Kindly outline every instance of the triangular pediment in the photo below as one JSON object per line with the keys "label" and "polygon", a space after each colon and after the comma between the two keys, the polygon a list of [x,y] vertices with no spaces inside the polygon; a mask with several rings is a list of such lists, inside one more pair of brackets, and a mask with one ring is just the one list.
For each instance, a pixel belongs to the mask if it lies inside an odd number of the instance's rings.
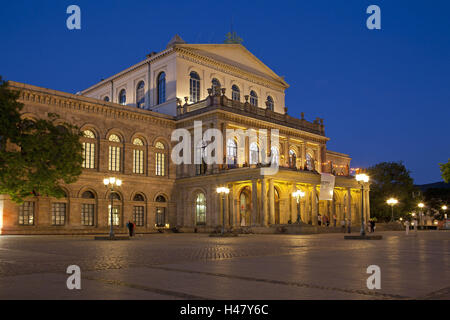
{"label": "triangular pediment", "polygon": [[279,76],[261,61],[257,58],[241,44],[177,44],[176,47],[182,48],[199,55],[236,67],[240,69],[275,82],[277,82],[281,85],[286,88],[289,86],[282,77]]}

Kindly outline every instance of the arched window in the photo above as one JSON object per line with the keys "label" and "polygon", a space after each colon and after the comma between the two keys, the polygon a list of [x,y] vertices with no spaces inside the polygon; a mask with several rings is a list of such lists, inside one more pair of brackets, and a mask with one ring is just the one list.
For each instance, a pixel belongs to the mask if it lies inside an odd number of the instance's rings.
{"label": "arched window", "polygon": [[232,100],[236,101],[240,101],[240,90],[238,86],[237,85],[233,85],[232,88]]}
{"label": "arched window", "polygon": [[135,138],[133,141],[134,148],[133,149],[133,173],[138,174],[144,174],[144,151],[145,149],[143,141],[139,138]]}
{"label": "arched window", "polygon": [[233,139],[228,139],[227,142],[227,164],[231,165],[235,165],[237,160],[237,145],[235,140]]}
{"label": "arched window", "polygon": [[83,157],[82,167],[88,169],[94,169],[95,167],[95,150],[96,142],[95,137],[96,139],[94,132],[90,130],[83,131],[82,145],[83,149],[82,153]]}
{"label": "arched window", "polygon": [[277,165],[279,165],[279,151],[278,147],[274,146],[272,146],[271,149],[271,163],[273,163]]}
{"label": "arched window", "polygon": [[109,102],[110,100],[109,96],[106,96],[102,99],[106,102]]}
{"label": "arched window", "polygon": [[268,96],[267,99],[266,103],[267,109],[272,110],[270,111],[274,111],[274,101],[272,97],[270,96]]}
{"label": "arched window", "polygon": [[158,227],[164,227],[166,224],[166,214],[165,216],[166,210],[166,198],[162,195],[158,195],[155,201],[157,202],[156,213],[155,219],[157,228]]}
{"label": "arched window", "polygon": [[221,84],[219,80],[215,78],[213,78],[212,81],[212,94],[215,95],[220,95]]}
{"label": "arched window", "polygon": [[140,81],[137,86],[136,93],[136,104],[137,108],[144,108],[145,102],[145,85],[144,81]]}
{"label": "arched window", "polygon": [[109,155],[108,170],[113,171],[120,171],[121,165],[121,148],[120,144],[121,140],[118,135],[112,134],[111,134],[108,139],[110,141],[109,150]]}
{"label": "arched window", "polygon": [[258,164],[259,162],[259,148],[257,143],[256,142],[252,142],[250,145],[250,164]]}
{"label": "arched window", "polygon": [[122,89],[119,94],[119,104],[124,105],[126,104],[126,90],[124,89]]}
{"label": "arched window", "polygon": [[296,167],[296,162],[297,156],[295,151],[291,149],[289,151],[289,166],[292,168]]}
{"label": "arched window", "polygon": [[[112,218],[113,226],[119,226],[120,224],[121,206],[120,202],[121,200],[121,196],[116,192],[112,192],[109,197],[112,202],[112,211],[111,208],[111,204],[108,205],[108,226],[112,225],[111,224],[111,212],[112,214]],[[120,203],[114,203],[117,199]]]}
{"label": "arched window", "polygon": [[93,192],[89,191],[85,191],[82,195],[81,214],[81,224],[85,226],[94,226],[95,220],[95,211],[96,203],[95,198],[96,198]]}
{"label": "arched window", "polygon": [[[137,204],[133,206],[133,220],[137,227],[138,226],[145,226],[145,206],[142,204]],[[143,202],[146,200],[145,199],[143,195],[138,193],[133,197],[133,201],[138,202]]]}
{"label": "arched window", "polygon": [[200,99],[200,76],[194,71],[190,73],[190,102],[195,103],[199,101]]}
{"label": "arched window", "polygon": [[257,107],[258,105],[258,97],[255,91],[252,90],[250,93],[250,104],[253,106]]}
{"label": "arched window", "polygon": [[163,143],[159,142],[158,142],[154,145],[157,150],[155,156],[155,163],[156,169],[155,167],[155,172],[157,176],[164,176],[165,174],[165,154],[164,152],[165,148]]}
{"label": "arched window", "polygon": [[195,204],[195,208],[196,224],[199,225],[205,225],[206,223],[206,198],[204,194],[203,193],[199,193],[196,198]]}
{"label": "arched window", "polygon": [[161,72],[158,77],[157,84],[158,89],[157,92],[157,103],[160,104],[165,102],[166,100],[166,76],[164,72]]}

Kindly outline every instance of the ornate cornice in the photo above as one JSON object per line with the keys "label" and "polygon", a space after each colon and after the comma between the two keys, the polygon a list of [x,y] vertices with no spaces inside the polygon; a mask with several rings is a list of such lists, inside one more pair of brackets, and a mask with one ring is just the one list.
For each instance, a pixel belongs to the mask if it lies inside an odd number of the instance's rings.
{"label": "ornate cornice", "polygon": [[19,83],[10,81],[9,87],[20,91],[19,101],[23,103],[34,103],[54,106],[61,109],[62,112],[69,110],[82,112],[86,114],[93,113],[107,117],[127,120],[148,122],[149,123],[175,128],[175,122],[173,117],[159,113],[132,107],[124,106],[109,102],[105,102],[90,98],[70,94],[53,90],[46,89]]}

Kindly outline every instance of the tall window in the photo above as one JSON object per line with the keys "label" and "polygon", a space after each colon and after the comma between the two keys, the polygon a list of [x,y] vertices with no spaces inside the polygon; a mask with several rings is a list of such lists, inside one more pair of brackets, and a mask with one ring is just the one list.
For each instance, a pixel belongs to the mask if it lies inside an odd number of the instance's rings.
{"label": "tall window", "polygon": [[258,164],[259,162],[259,148],[256,142],[252,142],[250,145],[250,164]]}
{"label": "tall window", "polygon": [[94,169],[95,167],[95,134],[90,130],[86,130],[84,131],[83,132],[83,140],[82,144],[83,150],[83,158],[82,167],[85,168],[90,169]]}
{"label": "tall window", "polygon": [[200,79],[199,75],[195,72],[194,71],[190,73],[190,102],[195,103],[199,101],[200,99]]}
{"label": "tall window", "polygon": [[120,171],[121,161],[121,149],[120,144],[121,140],[118,135],[112,134],[109,136],[109,140],[111,143],[109,146],[109,162],[108,169],[111,171]]}
{"label": "tall window", "polygon": [[166,76],[164,72],[161,72],[158,77],[157,84],[158,89],[157,94],[158,92],[157,99],[157,103],[160,104],[165,102],[166,100]]}
{"label": "tall window", "polygon": [[52,225],[56,226],[65,224],[66,216],[66,203],[52,203]]}
{"label": "tall window", "polygon": [[278,147],[274,146],[272,146],[271,149],[271,163],[273,163],[277,165],[279,165],[279,151]]}
{"label": "tall window", "polygon": [[161,227],[165,226],[166,222],[165,212],[166,210],[165,205],[166,207],[166,200],[164,196],[160,195],[156,198],[157,205],[156,210],[156,214],[155,219],[157,227]]}
{"label": "tall window", "polygon": [[[145,208],[143,203],[141,204],[137,204],[133,206],[133,221],[135,222],[136,226],[144,226],[145,224]],[[141,194],[136,194],[133,199],[134,202],[144,202],[145,200],[143,195]]]}
{"label": "tall window", "polygon": [[314,159],[312,153],[313,152],[308,151],[306,154],[306,165],[308,170],[313,170],[314,168]]}
{"label": "tall window", "polygon": [[34,225],[34,215],[35,205],[33,201],[25,201],[20,205],[19,210],[19,225]]}
{"label": "tall window", "polygon": [[[112,210],[112,214],[113,226],[119,226],[120,224],[120,218],[121,208],[120,204],[114,203],[114,199],[120,201],[121,199],[120,195],[118,193],[114,192],[110,194],[110,199],[112,198],[113,203]],[[111,204],[109,204],[108,207],[108,226],[112,225],[111,224]]]}
{"label": "tall window", "polygon": [[296,167],[296,162],[297,156],[294,150],[290,149],[289,152],[289,166],[292,168]]}
{"label": "tall window", "polygon": [[266,103],[267,109],[272,110],[270,111],[274,111],[274,101],[272,97],[270,96],[268,96],[267,99]]}
{"label": "tall window", "polygon": [[206,199],[204,194],[203,193],[199,193],[196,198],[195,208],[196,220],[196,224],[199,225],[205,225],[206,223]]}
{"label": "tall window", "polygon": [[142,140],[138,138],[137,138],[133,140],[134,149],[133,150],[133,173],[140,174],[144,174],[144,144]]}
{"label": "tall window", "polygon": [[119,94],[119,102],[121,105],[125,105],[126,103],[126,90],[124,89],[122,89]]}
{"label": "tall window", "polygon": [[214,95],[218,95],[220,94],[221,84],[219,80],[215,78],[213,78],[212,81],[212,94]]}
{"label": "tall window", "polygon": [[164,151],[165,147],[164,146],[161,142],[157,142],[155,146],[155,147],[157,150],[155,156],[156,164],[155,162],[156,167],[155,169],[157,177],[158,176],[164,176],[165,174],[165,155]]}
{"label": "tall window", "polygon": [[257,107],[258,105],[258,97],[255,91],[252,90],[250,93],[250,104],[253,106]]}
{"label": "tall window", "polygon": [[235,140],[233,139],[228,139],[227,142],[227,164],[233,165],[236,164],[237,158],[237,145]]}
{"label": "tall window", "polygon": [[144,81],[140,81],[137,86],[136,93],[136,104],[137,108],[144,108],[145,102],[145,85]]}
{"label": "tall window", "polygon": [[238,86],[237,85],[233,85],[232,88],[232,100],[236,101],[240,101],[240,90]]}
{"label": "tall window", "polygon": [[82,194],[83,204],[82,202],[81,213],[81,224],[85,226],[94,226],[95,208],[95,195],[90,191],[86,191]]}
{"label": "tall window", "polygon": [[196,175],[198,175],[205,174],[207,169],[207,165],[205,161],[206,153],[206,149],[207,145],[205,141],[203,141],[203,140],[199,142],[196,149],[196,155],[198,160],[200,160],[200,163],[196,163]]}

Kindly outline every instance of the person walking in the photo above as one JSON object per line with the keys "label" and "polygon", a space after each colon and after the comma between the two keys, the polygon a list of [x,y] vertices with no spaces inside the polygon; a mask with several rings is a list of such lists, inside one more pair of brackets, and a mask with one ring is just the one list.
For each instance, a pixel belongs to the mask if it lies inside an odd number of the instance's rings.
{"label": "person walking", "polygon": [[322,218],[321,214],[318,214],[318,225],[321,226],[322,222]]}
{"label": "person walking", "polygon": [[405,232],[407,236],[409,233],[410,223],[411,222],[407,221],[405,223]]}
{"label": "person walking", "polygon": [[345,225],[346,223],[344,219],[342,219],[340,223],[341,224],[341,228],[343,232],[344,234],[345,232]]}
{"label": "person walking", "polygon": [[336,227],[337,221],[337,217],[335,213],[333,216],[333,223],[334,227]]}
{"label": "person walking", "polygon": [[135,236],[136,224],[133,222],[131,222],[132,226],[132,236]]}
{"label": "person walking", "polygon": [[129,232],[129,236],[132,237],[133,233],[133,226],[131,222],[132,221],[128,221],[126,225],[128,229]]}

